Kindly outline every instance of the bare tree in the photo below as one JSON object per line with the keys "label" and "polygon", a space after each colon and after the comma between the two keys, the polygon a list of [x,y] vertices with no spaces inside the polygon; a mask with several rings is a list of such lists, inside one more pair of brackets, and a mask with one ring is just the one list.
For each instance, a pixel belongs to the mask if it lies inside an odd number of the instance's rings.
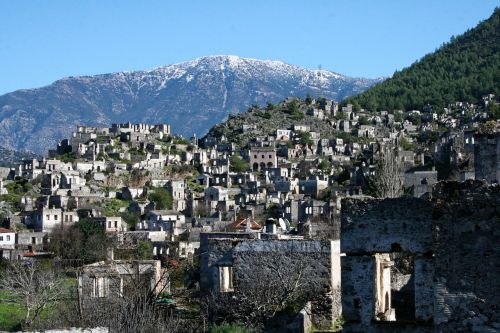
{"label": "bare tree", "polygon": [[81,313],[80,326],[85,327],[105,327],[111,332],[191,332],[196,331],[197,322],[193,320],[186,320],[175,314],[173,308],[158,302],[159,298],[168,282],[169,276],[167,270],[164,270],[155,285],[151,287],[151,276],[141,274],[131,271],[126,281],[110,276],[108,280],[109,286],[109,294],[105,297],[83,297],[83,304]]}
{"label": "bare tree", "polygon": [[315,268],[311,260],[296,259],[286,254],[276,253],[264,264],[265,268],[252,271],[243,279],[238,280],[238,284],[233,292],[213,292],[207,296],[205,308],[212,322],[239,322],[259,330],[268,325],[279,314],[295,314],[304,308],[308,301],[321,298],[325,286],[308,278]]}
{"label": "bare tree", "polygon": [[404,167],[402,159],[398,152],[397,147],[390,145],[379,145],[379,149],[375,156],[376,161],[375,166],[375,174],[368,177],[368,183],[369,191],[374,196],[380,198],[396,198],[402,196],[404,192]]}
{"label": "bare tree", "polygon": [[48,306],[62,299],[65,290],[62,278],[54,270],[48,269],[43,269],[38,262],[27,262],[17,261],[9,264],[8,266],[0,277],[0,284],[14,296],[25,309],[25,314],[24,325],[31,326],[39,317],[42,311]]}

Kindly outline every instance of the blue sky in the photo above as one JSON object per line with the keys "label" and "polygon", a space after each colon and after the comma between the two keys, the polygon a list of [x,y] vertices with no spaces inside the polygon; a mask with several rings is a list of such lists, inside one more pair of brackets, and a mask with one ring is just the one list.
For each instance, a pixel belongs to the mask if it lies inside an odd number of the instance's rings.
{"label": "blue sky", "polygon": [[50,0],[0,0],[0,94],[18,89],[43,86],[65,76],[87,75],[127,70],[146,69],[189,60],[205,55],[226,54],[263,59],[276,59],[311,69],[322,68],[348,75],[369,77],[390,76],[394,71],[407,66],[438,47],[453,35],[458,35],[490,16],[496,6],[500,6],[500,1],[428,0],[424,1],[406,0],[389,1],[353,0],[340,1],[312,0],[238,0],[172,1]]}

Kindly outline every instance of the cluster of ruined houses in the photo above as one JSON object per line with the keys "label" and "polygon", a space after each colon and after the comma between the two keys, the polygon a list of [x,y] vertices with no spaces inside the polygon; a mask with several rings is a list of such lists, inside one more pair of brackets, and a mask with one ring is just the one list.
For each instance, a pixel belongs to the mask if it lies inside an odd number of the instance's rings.
{"label": "cluster of ruined houses", "polygon": [[[418,129],[405,121],[401,131],[380,131],[395,122],[393,115],[383,112],[364,114],[347,106],[340,109],[347,116],[334,124],[336,129],[374,140],[370,143],[344,142],[342,138],[324,139],[299,122],[289,129],[276,128],[274,134],[255,140],[241,151],[235,145],[215,138],[167,141],[171,136],[169,125],[115,124],[108,128],[78,126],[70,139],[64,140],[45,159],[24,161],[3,175],[10,181],[21,178],[38,184],[41,195],[21,198],[21,212],[10,215],[11,227],[19,223],[30,227],[30,231],[0,230],[0,246],[3,258],[13,259],[51,256],[46,250],[52,230],[90,217],[124,248],[145,240],[152,243],[154,257],[200,258],[200,290],[207,294],[230,293],[256,287],[254,281],[280,263],[295,271],[304,270],[304,262],[310,263],[308,271],[300,278],[317,289],[306,316],[317,327],[330,327],[341,313],[346,322],[344,330],[362,332],[395,331],[402,332],[453,331],[459,324],[481,332],[498,329],[498,266],[498,207],[483,214],[484,207],[498,206],[498,186],[471,181],[478,178],[494,184],[499,178],[499,136],[468,130],[446,133],[422,155],[401,149],[398,154],[408,171],[431,160],[460,168],[457,179],[466,183],[437,184],[437,171],[410,171],[405,174],[405,185],[412,190],[413,198],[380,201],[362,196],[361,187],[365,176],[374,174],[372,163],[354,163],[360,154],[375,151],[375,141],[396,141]],[[127,281],[138,273],[147,275],[151,286],[169,287],[160,282],[164,272],[159,261],[108,261],[87,265],[79,279],[80,292],[88,297],[107,297],[115,292],[122,293]],[[113,199],[128,202],[122,210],[137,213],[140,219],[132,231],[120,215],[104,216],[98,203]],[[172,198],[172,210],[159,210],[148,199],[148,192],[162,186]],[[190,165],[198,167],[199,175],[190,179],[173,179],[164,171],[171,165]],[[326,121],[340,110],[335,102],[328,101],[320,106],[308,108],[307,115]],[[341,186],[333,172],[320,170],[319,163],[323,158],[345,169],[350,184]],[[248,171],[232,171],[231,161],[235,154],[248,161]],[[136,170],[147,171],[147,181],[123,182]],[[303,132],[310,133],[312,144],[297,144],[294,137]],[[467,202],[467,215],[457,215],[462,201]],[[275,219],[264,219],[273,208],[278,213]],[[374,125],[362,125],[357,122],[363,116]],[[492,283],[475,288],[484,278]],[[0,180],[0,194],[7,194],[4,185]],[[310,322],[303,319],[302,330]],[[454,201],[446,203],[454,195]]]}
{"label": "cluster of ruined houses", "polygon": [[[343,199],[339,237],[327,240],[314,239],[290,233],[280,228],[275,220],[269,219],[263,229],[252,228],[239,232],[206,232],[201,234],[200,255],[200,291],[206,295],[219,295],[235,293],[254,293],[266,288],[278,289],[293,272],[306,272],[298,278],[301,283],[315,291],[298,326],[292,327],[298,331],[306,331],[309,326],[330,327],[341,314],[345,321],[343,331],[348,332],[496,332],[499,328],[500,283],[498,268],[500,264],[500,236],[498,232],[500,191],[497,184],[489,185],[485,181],[469,180],[465,182],[441,182],[435,186],[430,199],[410,198],[382,199],[360,196]],[[85,266],[79,278],[79,285],[83,303],[91,304],[99,299],[122,294],[128,282],[141,275],[152,289],[169,290],[159,260],[127,262],[111,260],[107,261]],[[2,228],[1,236],[10,235]]]}
{"label": "cluster of ruined houses", "polygon": [[[499,316],[500,288],[498,266],[500,262],[498,223],[499,185],[489,185],[485,182],[470,180],[462,183],[454,182],[437,183],[429,200],[417,198],[377,199],[360,196],[343,199],[339,238],[328,240],[306,239],[277,232],[273,221],[269,221],[263,233],[202,233],[200,251],[200,286],[203,293],[218,293],[255,292],[254,288],[263,288],[256,282],[269,271],[276,269],[276,263],[282,263],[279,279],[268,283],[279,289],[290,272],[309,269],[303,278],[309,287],[317,292],[310,297],[309,319],[315,327],[330,327],[341,313],[345,321],[344,332],[496,332],[500,327]],[[310,326],[303,322],[302,329]]]}

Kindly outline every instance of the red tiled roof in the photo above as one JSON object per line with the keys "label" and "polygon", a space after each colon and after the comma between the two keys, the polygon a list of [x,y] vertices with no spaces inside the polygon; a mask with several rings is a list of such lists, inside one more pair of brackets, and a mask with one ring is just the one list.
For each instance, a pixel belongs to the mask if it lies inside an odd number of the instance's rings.
{"label": "red tiled roof", "polygon": [[8,229],[4,228],[0,228],[0,233],[14,233],[15,231]]}
{"label": "red tiled roof", "polygon": [[262,226],[255,222],[250,220],[249,218],[240,218],[235,222],[229,225],[229,229],[234,230],[246,230],[247,224],[249,221],[250,225],[250,229],[255,230],[261,230],[262,228]]}

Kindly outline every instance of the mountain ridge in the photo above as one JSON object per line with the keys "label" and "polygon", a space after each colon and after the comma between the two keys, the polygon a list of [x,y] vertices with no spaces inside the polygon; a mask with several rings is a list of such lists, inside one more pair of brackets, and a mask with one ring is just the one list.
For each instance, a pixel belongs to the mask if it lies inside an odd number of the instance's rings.
{"label": "mountain ridge", "polygon": [[381,81],[380,79],[351,78],[334,72],[310,70],[275,60],[262,60],[221,55],[196,58],[190,61],[163,66],[141,71],[118,72],[105,74],[65,77],[43,87],[31,89],[22,89],[0,96],[0,145],[10,149],[25,150],[43,154],[59,140],[68,137],[76,124],[95,126],[108,126],[112,123],[129,121],[133,122],[170,123],[174,132],[187,136],[195,134],[202,136],[214,125],[220,122],[230,114],[245,111],[253,104],[263,105],[267,102],[278,102],[289,96],[323,95],[328,98],[339,100],[365,90],[370,86]]}

